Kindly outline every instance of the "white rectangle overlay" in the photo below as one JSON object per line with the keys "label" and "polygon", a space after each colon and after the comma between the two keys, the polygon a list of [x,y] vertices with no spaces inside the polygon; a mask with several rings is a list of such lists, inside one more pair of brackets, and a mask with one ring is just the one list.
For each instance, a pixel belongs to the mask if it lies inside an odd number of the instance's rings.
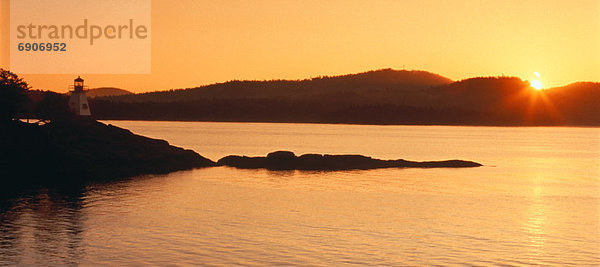
{"label": "white rectangle overlay", "polygon": [[149,74],[151,70],[151,0],[19,0],[10,2],[10,71],[21,74]]}

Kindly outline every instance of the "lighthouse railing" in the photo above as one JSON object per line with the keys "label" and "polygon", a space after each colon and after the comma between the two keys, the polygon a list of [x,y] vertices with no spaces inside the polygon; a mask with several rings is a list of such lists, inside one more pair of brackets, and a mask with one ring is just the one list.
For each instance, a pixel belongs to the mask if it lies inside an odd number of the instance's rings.
{"label": "lighthouse railing", "polygon": [[[70,92],[74,92],[75,86],[73,85],[69,85],[69,88],[68,88]],[[83,91],[85,91],[89,90],[89,86],[82,86]],[[71,90],[72,89],[74,90]]]}

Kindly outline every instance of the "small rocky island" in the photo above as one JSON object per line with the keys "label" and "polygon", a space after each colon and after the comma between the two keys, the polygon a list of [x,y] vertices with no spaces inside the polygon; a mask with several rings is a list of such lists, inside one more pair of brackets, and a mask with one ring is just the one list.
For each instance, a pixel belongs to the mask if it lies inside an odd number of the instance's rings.
{"label": "small rocky island", "polygon": [[321,170],[325,171],[348,170],[360,170],[386,168],[450,168],[473,167],[483,166],[476,162],[460,160],[433,161],[417,162],[400,159],[394,160],[386,160],[376,159],[361,155],[337,155],[305,154],[297,157],[293,152],[287,151],[276,151],[269,154],[265,157],[228,156],[221,159],[216,163],[220,165],[248,169],[252,169],[263,168],[271,170]]}

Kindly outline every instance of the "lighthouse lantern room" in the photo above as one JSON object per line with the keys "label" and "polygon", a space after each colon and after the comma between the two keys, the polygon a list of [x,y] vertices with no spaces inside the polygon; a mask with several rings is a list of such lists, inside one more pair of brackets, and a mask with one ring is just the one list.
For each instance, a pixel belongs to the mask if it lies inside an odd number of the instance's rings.
{"label": "lighthouse lantern room", "polygon": [[69,109],[75,114],[81,116],[90,116],[91,112],[89,106],[85,93],[84,81],[80,76],[74,80],[74,84],[70,87],[74,90],[70,91],[71,94],[69,102]]}

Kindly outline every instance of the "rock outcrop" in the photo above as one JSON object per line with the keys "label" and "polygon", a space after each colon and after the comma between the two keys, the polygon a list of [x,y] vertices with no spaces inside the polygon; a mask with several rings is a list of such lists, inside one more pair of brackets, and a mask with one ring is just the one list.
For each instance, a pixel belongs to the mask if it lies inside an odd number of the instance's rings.
{"label": "rock outcrop", "polygon": [[203,167],[222,166],[251,169],[262,168],[273,170],[323,170],[328,171],[362,169],[393,168],[440,168],[477,167],[482,165],[476,162],[459,160],[417,162],[402,160],[382,160],[360,155],[331,155],[309,154],[297,156],[292,152],[286,151],[273,152],[264,157],[228,156],[221,159],[216,163],[190,150],[172,146],[166,141],[144,137],[118,127],[104,124],[88,118],[71,118],[62,120],[55,120],[45,125],[34,125],[18,122],[3,124],[0,133],[0,179],[5,185],[13,183],[39,184],[43,183],[80,182],[107,180],[146,174],[165,173],[181,170]]}
{"label": "rock outcrop", "polygon": [[0,133],[0,176],[4,182],[13,182],[24,181],[37,183],[46,181],[55,182],[59,180],[80,181],[125,177],[143,174],[163,173],[200,167],[208,167],[217,165],[212,161],[203,157],[193,151],[169,145],[167,141],[144,137],[118,127],[104,124],[88,118],[71,118],[64,120],[54,120],[50,123],[40,126],[17,122],[13,122],[5,126]]}
{"label": "rock outcrop", "polygon": [[297,157],[293,152],[285,151],[278,151],[270,153],[265,157],[229,156],[220,159],[217,163],[218,165],[249,169],[265,168],[271,170],[349,170],[360,169],[358,170],[385,168],[449,168],[478,167],[483,165],[475,162],[460,160],[433,161],[417,162],[400,159],[394,160],[386,160],[376,159],[361,155],[333,155],[305,154]]}

